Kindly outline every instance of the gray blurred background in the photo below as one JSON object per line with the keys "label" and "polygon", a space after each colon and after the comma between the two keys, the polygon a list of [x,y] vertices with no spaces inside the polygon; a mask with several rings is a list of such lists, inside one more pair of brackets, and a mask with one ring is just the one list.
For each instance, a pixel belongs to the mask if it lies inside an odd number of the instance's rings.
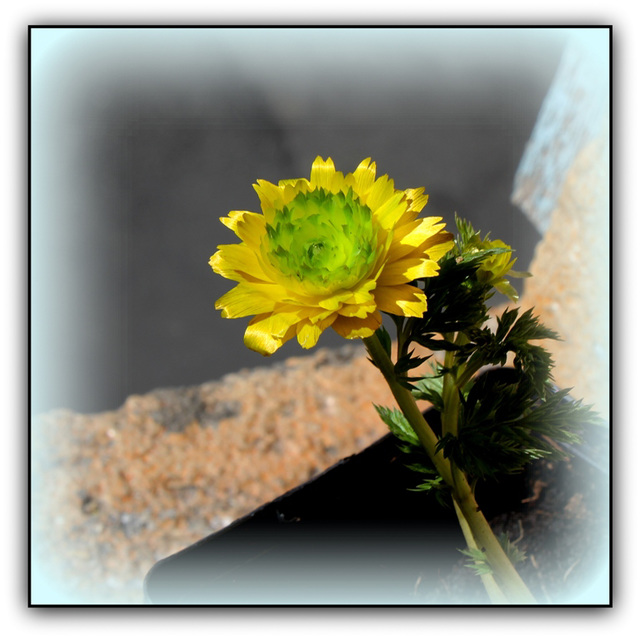
{"label": "gray blurred background", "polygon": [[[510,203],[514,176],[569,34],[560,29],[399,29],[383,28],[361,29],[167,29],[32,29],[31,33],[31,348],[32,410],[37,413],[57,407],[92,413],[119,407],[128,395],[160,387],[199,384],[231,372],[306,353],[292,340],[268,360],[244,348],[242,338],[248,319],[222,320],[213,303],[234,284],[214,274],[206,262],[219,244],[237,241],[218,219],[232,209],[260,210],[252,184],[260,177],[271,181],[307,175],[316,155],[332,156],[339,171],[352,171],[365,156],[376,160],[379,174],[388,173],[400,188],[425,186],[430,196],[424,215],[442,215],[451,226],[455,212],[516,248],[520,269],[527,269],[540,236],[523,214]],[[343,346],[342,339],[329,330],[320,339],[319,346]]]}

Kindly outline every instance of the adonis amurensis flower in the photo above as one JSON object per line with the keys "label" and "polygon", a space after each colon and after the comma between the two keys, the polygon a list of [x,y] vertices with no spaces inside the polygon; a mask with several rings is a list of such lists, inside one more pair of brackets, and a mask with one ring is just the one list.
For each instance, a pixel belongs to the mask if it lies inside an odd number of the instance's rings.
{"label": "adonis amurensis flower", "polygon": [[512,269],[517,259],[512,259],[512,253],[511,249],[507,244],[500,240],[491,240],[486,239],[479,243],[478,247],[482,249],[492,249],[497,248],[505,251],[490,256],[484,259],[477,270],[477,279],[483,283],[489,283],[500,292],[514,301],[518,302],[518,293],[509,282],[506,277],[508,275],[518,277],[524,276],[527,274],[517,272]]}
{"label": "adonis amurensis flower", "polygon": [[271,355],[284,343],[295,336],[303,348],[313,348],[323,330],[329,327],[348,339],[370,337],[381,324],[381,312],[408,317],[421,317],[427,309],[425,293],[410,283],[419,278],[434,276],[438,274],[438,260],[453,246],[452,235],[446,232],[440,217],[416,218],[428,200],[423,188],[396,190],[393,181],[386,175],[376,178],[376,164],[369,159],[363,160],[353,173],[336,172],[333,160],[319,157],[313,162],[309,178],[282,180],[275,184],[259,179],[254,186],[260,200],[262,212],[233,211],[220,220],[237,234],[242,243],[219,246],[209,263],[215,272],[239,284],[219,299],[215,305],[226,319],[253,315],[245,334],[245,345],[264,355]]}

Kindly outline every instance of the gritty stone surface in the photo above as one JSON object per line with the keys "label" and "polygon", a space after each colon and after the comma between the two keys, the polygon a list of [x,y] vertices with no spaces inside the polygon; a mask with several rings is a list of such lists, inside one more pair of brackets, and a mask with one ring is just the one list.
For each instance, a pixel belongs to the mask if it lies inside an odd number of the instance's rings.
{"label": "gritty stone surface", "polygon": [[559,386],[573,388],[572,394],[576,398],[583,398],[605,417],[609,414],[609,366],[610,276],[608,135],[605,131],[579,154],[567,176],[562,193],[552,216],[548,233],[538,246],[530,270],[533,276],[525,281],[522,303],[523,308],[533,306],[545,325],[559,333],[561,341],[547,342],[546,347],[551,351],[556,362],[555,377]]}
{"label": "gritty stone surface", "polygon": [[347,346],[337,351],[319,350],[307,357],[293,358],[275,367],[246,370],[197,387],[162,389],[143,395],[130,396],[118,411],[89,415],[57,410],[35,419],[32,439],[34,562],[43,567],[47,582],[60,596],[77,603],[135,604],[143,602],[142,580],[155,562],[180,550],[296,486],[345,457],[358,452],[387,432],[370,401],[390,405],[393,399],[380,373],[367,359],[362,346]]}

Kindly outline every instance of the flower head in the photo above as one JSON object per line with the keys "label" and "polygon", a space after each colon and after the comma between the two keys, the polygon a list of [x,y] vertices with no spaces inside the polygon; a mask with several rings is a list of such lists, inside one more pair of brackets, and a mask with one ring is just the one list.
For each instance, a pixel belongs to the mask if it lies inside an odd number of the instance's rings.
{"label": "flower head", "polygon": [[490,255],[482,261],[476,272],[478,280],[483,283],[490,284],[497,290],[514,301],[518,301],[518,295],[516,291],[506,278],[507,275],[512,276],[522,276],[522,274],[511,270],[517,259],[512,259],[512,252],[510,246],[500,240],[490,240],[486,239],[479,244],[481,249],[501,249],[505,252],[500,252],[496,254]]}
{"label": "flower head", "polygon": [[446,232],[440,217],[416,218],[428,200],[423,188],[397,191],[387,175],[376,178],[376,164],[367,158],[353,172],[346,174],[336,171],[332,160],[316,157],[309,178],[282,180],[275,184],[259,179],[254,186],[260,200],[262,212],[233,211],[220,220],[237,234],[242,243],[219,246],[209,263],[215,272],[239,284],[216,301],[216,307],[226,319],[256,315],[249,323],[244,340],[247,347],[268,356],[295,335],[304,349],[313,347],[324,330],[330,326],[341,335],[349,339],[370,337],[381,324],[381,311],[396,315],[420,317],[426,310],[426,297],[420,289],[410,283],[418,278],[434,276],[438,273],[438,260],[453,246],[452,235]]}
{"label": "flower head", "polygon": [[512,254],[511,248],[501,240],[486,240],[480,243],[480,249],[501,249],[505,251],[490,255],[482,261],[477,271],[479,279],[488,282],[492,282],[502,278],[510,271],[516,260],[511,258]]}

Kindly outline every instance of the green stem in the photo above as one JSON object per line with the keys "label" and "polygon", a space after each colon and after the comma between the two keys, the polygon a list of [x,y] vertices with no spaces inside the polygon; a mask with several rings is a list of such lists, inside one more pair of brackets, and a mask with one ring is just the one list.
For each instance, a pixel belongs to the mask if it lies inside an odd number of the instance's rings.
{"label": "green stem", "polygon": [[[456,375],[453,369],[456,354],[452,351],[447,351],[444,360],[444,368],[449,371],[444,373],[443,380],[443,396],[444,409],[441,416],[443,437],[446,433],[457,437],[458,423],[459,400],[458,387],[456,381]],[[451,340],[446,335],[447,340]]]}
{"label": "green stem", "polygon": [[473,366],[467,364],[464,368],[460,373],[458,377],[458,385],[461,389],[467,384],[478,371],[482,367],[480,363]]}
{"label": "green stem", "polygon": [[485,552],[488,561],[494,571],[495,577],[507,595],[510,602],[520,604],[536,604],[536,600],[524,583],[513,565],[507,556],[480,509],[470,489],[463,489],[458,493],[454,493],[454,498],[469,526],[478,546]]}
{"label": "green stem", "polygon": [[498,541],[477,504],[470,486],[463,472],[443,456],[442,451],[436,451],[438,438],[426,421],[414,398],[408,390],[398,383],[392,361],[375,334],[363,340],[368,352],[375,365],[380,369],[405,417],[413,428],[439,474],[451,489],[453,497],[469,527],[478,547],[485,552],[488,561],[494,571],[497,580],[507,594],[510,602],[534,604],[535,600],[520,577]]}
{"label": "green stem", "polygon": [[[495,604],[504,604],[508,603],[508,599],[497,584],[492,573],[481,573],[480,577],[492,603]],[[469,549],[478,549],[478,548],[470,528],[460,508],[454,498],[453,501],[458,520]]]}
{"label": "green stem", "polygon": [[381,371],[398,405],[416,433],[421,443],[434,464],[437,470],[446,482],[451,485],[453,481],[449,462],[445,459],[441,451],[435,452],[438,438],[426,421],[410,392],[398,383],[393,365],[386,351],[375,334],[363,340],[372,360]]}
{"label": "green stem", "polygon": [[397,360],[399,360],[407,353],[410,340],[408,336],[410,334],[412,318],[409,318],[405,320],[396,321],[397,335]]}

